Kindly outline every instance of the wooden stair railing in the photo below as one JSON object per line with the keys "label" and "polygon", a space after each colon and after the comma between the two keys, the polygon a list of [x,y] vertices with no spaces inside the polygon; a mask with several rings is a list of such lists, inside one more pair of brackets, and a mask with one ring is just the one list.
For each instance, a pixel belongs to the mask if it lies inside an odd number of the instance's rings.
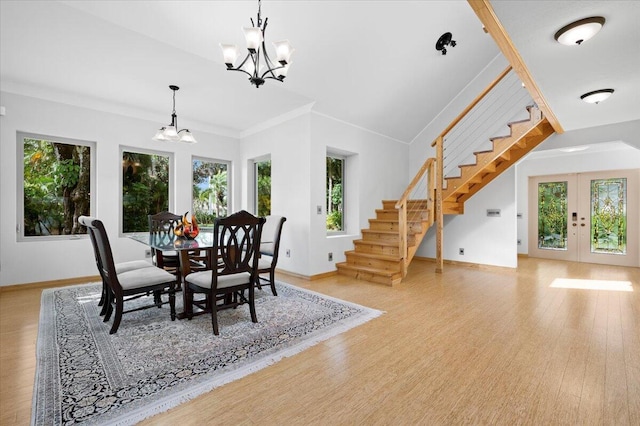
{"label": "wooden stair railing", "polygon": [[336,263],[338,273],[360,279],[391,285],[401,282],[407,273],[408,267],[428,229],[436,223],[436,272],[443,272],[443,214],[464,214],[464,202],[552,134],[555,130],[537,107],[528,107],[530,119],[509,123],[511,135],[492,138],[493,150],[474,152],[476,159],[475,164],[460,165],[461,177],[447,177],[448,186],[444,188],[444,139],[512,69],[510,65],[449,124],[431,145],[436,151],[436,157],[427,159],[398,201],[383,200],[383,209],[376,211],[376,219],[370,219],[370,228],[362,230],[363,239],[354,241],[355,250],[346,252],[346,262]]}
{"label": "wooden stair railing", "polygon": [[534,107],[528,107],[530,118],[526,120],[514,122],[508,124],[511,130],[510,135],[492,138],[493,149],[488,151],[479,151],[474,153],[476,159],[474,164],[465,164],[457,166],[461,169],[460,176],[445,178],[447,185],[443,192],[444,214],[460,214],[460,207],[472,196],[538,145],[554,132],[551,125],[538,108]]}
{"label": "wooden stair railing", "polygon": [[[435,168],[436,158],[428,158],[419,170],[401,197],[394,206],[398,211],[398,231],[400,236],[399,241],[399,251],[402,257],[402,277],[406,276],[408,266],[425,234],[427,229],[434,223],[435,216],[434,211],[435,198],[436,166]],[[408,212],[409,198],[414,192],[419,182],[425,178],[425,186],[426,190],[425,197],[425,205],[428,215],[426,222],[426,228],[420,236],[420,241],[418,241],[412,253],[409,252],[409,247],[407,243],[408,227],[407,223],[408,217]],[[409,218],[414,220],[414,217]]]}
{"label": "wooden stair railing", "polygon": [[369,220],[370,228],[362,230],[362,239],[354,241],[355,250],[346,252],[346,262],[336,264],[339,273],[356,278],[391,285],[398,284],[406,274],[408,266],[428,230],[434,222],[434,208],[436,164],[434,158],[429,158],[425,162],[399,200],[383,200],[381,209],[376,210],[376,218]]}

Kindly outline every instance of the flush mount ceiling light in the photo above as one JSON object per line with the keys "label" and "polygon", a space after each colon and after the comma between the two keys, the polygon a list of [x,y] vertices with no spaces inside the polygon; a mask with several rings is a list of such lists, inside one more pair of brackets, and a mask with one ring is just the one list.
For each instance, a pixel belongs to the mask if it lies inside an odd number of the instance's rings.
{"label": "flush mount ceiling light", "polygon": [[580,98],[584,101],[588,103],[594,103],[596,104],[609,98],[614,91],[614,89],[602,89],[594,91],[583,94]]}
{"label": "flush mount ceiling light", "polygon": [[[191,132],[187,129],[177,130],[178,126],[177,121],[177,115],[175,109],[175,93],[180,87],[171,84],[169,87],[173,92],[173,108],[171,116],[171,124],[160,128],[152,139],[156,141],[175,141],[187,143],[197,143]],[[184,133],[180,135],[183,131]]]}
{"label": "flush mount ceiling light", "polygon": [[554,37],[559,43],[570,46],[580,45],[591,38],[597,33],[598,33],[605,23],[605,17],[591,17],[579,20],[565,26],[556,32]]}
{"label": "flush mount ceiling light", "polygon": [[435,44],[436,50],[441,51],[442,55],[446,55],[447,52],[446,47],[447,46],[455,47],[457,43],[456,42],[455,40],[452,40],[452,34],[451,32],[447,32],[442,35]]}
{"label": "flush mount ceiling light", "polygon": [[[257,21],[255,23],[251,17],[251,27],[242,27],[245,35],[248,53],[238,66],[234,67],[234,63],[239,55],[238,50],[238,46],[227,44],[219,44],[223,52],[224,61],[228,70],[245,72],[249,77],[249,81],[258,88],[265,83],[265,79],[274,79],[279,81],[283,81],[287,74],[290,63],[290,57],[294,50],[287,39],[285,40],[273,43],[276,50],[276,64],[271,60],[267,53],[264,36],[266,30],[268,18],[264,19],[264,26],[261,17],[261,1],[259,0],[258,5]],[[262,70],[266,65],[266,70]]]}

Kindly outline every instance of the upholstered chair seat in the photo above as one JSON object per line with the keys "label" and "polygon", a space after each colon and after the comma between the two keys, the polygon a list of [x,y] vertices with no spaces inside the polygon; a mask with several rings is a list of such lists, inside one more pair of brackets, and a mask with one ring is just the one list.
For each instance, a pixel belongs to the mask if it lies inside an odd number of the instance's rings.
{"label": "upholstered chair seat", "polygon": [[[251,274],[248,272],[244,272],[231,275],[218,276],[217,285],[218,289],[231,287],[246,282],[251,279]],[[207,271],[197,272],[188,275],[190,283],[197,285],[198,287],[210,289],[212,284],[212,270]]]}
{"label": "upholstered chair seat", "polygon": [[118,280],[124,290],[128,290],[151,286],[152,285],[161,284],[170,281],[175,281],[175,277],[169,272],[154,266],[151,267],[132,270],[120,273],[117,273]]}

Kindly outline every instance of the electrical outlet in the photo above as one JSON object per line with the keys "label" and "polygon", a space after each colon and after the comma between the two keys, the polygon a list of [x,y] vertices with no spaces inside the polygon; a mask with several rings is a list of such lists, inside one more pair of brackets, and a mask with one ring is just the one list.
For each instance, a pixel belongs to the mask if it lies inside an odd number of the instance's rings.
{"label": "electrical outlet", "polygon": [[320,215],[322,214],[322,207],[321,205],[317,205],[317,214]]}
{"label": "electrical outlet", "polygon": [[328,261],[333,261],[333,254],[334,253],[330,252],[328,254]]}
{"label": "electrical outlet", "polygon": [[459,248],[459,255],[464,255],[464,248]]}
{"label": "electrical outlet", "polygon": [[145,258],[151,258],[151,251],[152,250],[149,249],[145,250]]}
{"label": "electrical outlet", "polygon": [[287,258],[289,258],[291,253],[290,254],[290,249],[286,249],[286,250],[285,254]]}

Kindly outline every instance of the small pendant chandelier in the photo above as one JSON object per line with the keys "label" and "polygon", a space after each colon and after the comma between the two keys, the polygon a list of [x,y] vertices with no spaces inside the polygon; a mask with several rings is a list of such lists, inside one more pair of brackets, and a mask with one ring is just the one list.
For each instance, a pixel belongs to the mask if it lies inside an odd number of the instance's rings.
{"label": "small pendant chandelier", "polygon": [[[173,92],[173,108],[171,116],[171,124],[168,126],[164,126],[160,128],[152,139],[155,141],[171,141],[189,143],[197,143],[191,132],[187,129],[178,130],[177,117],[175,109],[175,93],[180,87],[171,84],[169,87]],[[181,132],[185,132],[181,136]]]}
{"label": "small pendant chandelier", "polygon": [[252,17],[251,20],[252,27],[243,27],[247,45],[248,54],[237,67],[234,67],[234,63],[239,56],[238,45],[220,44],[223,52],[224,61],[228,70],[245,72],[249,77],[249,81],[258,88],[264,83],[266,79],[274,79],[279,81],[283,81],[287,74],[290,63],[290,57],[294,50],[288,40],[279,41],[273,43],[276,50],[276,63],[273,62],[268,55],[266,49],[264,35],[266,30],[268,18],[264,19],[264,26],[261,17],[261,0],[258,0],[257,27]]}

